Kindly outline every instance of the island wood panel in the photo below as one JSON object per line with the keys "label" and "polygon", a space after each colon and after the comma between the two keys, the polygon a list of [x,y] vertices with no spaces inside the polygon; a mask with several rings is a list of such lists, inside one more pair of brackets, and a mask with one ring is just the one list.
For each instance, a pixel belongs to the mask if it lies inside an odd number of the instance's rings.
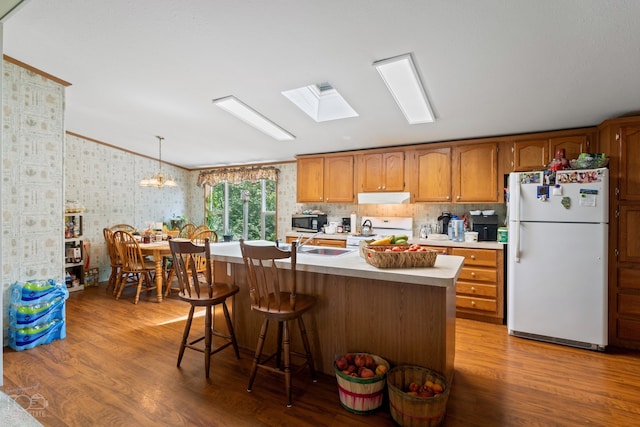
{"label": "island wood panel", "polygon": [[[391,365],[408,364],[428,367],[444,374],[449,379],[453,378],[455,346],[455,286],[444,287],[410,284],[303,272],[299,272],[298,292],[315,295],[318,299],[318,305],[303,316],[317,369],[330,375],[334,374],[333,361],[346,352],[366,352],[378,355],[389,361]],[[236,335],[239,345],[246,349],[255,349],[262,321],[261,315],[249,311],[250,306],[245,266],[233,263],[234,281],[241,288],[236,297]],[[275,327],[271,327],[265,347],[265,355],[275,350]],[[302,351],[297,324],[291,326],[292,345],[295,350]]]}

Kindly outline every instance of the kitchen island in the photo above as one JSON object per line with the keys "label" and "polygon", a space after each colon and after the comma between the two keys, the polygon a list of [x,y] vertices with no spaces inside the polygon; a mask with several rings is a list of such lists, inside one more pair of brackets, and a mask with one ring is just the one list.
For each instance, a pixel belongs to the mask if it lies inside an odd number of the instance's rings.
{"label": "kitchen island", "polygon": [[[463,256],[438,256],[433,268],[381,269],[368,265],[355,249],[352,253],[334,256],[299,253],[297,258],[298,292],[316,295],[319,304],[304,317],[317,370],[329,374],[334,374],[333,361],[345,352],[365,352],[378,355],[389,361],[391,365],[410,364],[432,368],[442,373],[451,381],[454,372],[456,297],[455,284],[463,263]],[[240,346],[249,349],[255,349],[262,320],[261,316],[251,312],[246,274],[238,242],[211,244],[211,256],[215,263],[216,280],[223,280],[236,283],[240,288],[233,307],[236,337]],[[294,347],[299,345],[297,332],[292,334]],[[266,241],[254,241],[249,244],[274,244]],[[274,337],[268,337],[270,344],[275,341]]]}

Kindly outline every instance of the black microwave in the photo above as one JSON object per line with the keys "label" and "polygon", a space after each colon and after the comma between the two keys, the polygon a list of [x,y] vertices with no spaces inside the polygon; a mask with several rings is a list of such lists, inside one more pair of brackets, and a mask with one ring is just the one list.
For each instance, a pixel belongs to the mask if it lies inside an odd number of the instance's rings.
{"label": "black microwave", "polygon": [[311,214],[307,215],[292,215],[292,229],[298,231],[320,231],[325,224],[327,224],[327,214]]}

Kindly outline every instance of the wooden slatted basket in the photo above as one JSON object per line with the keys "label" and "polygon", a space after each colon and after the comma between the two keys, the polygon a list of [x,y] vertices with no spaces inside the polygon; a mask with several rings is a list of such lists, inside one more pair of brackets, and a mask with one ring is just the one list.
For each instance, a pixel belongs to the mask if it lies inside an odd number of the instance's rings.
{"label": "wooden slatted basket", "polygon": [[390,252],[385,250],[388,248],[399,247],[407,250],[411,245],[379,245],[375,246],[369,245],[361,247],[366,262],[378,268],[413,268],[434,267],[438,252],[434,250],[407,252]]}
{"label": "wooden slatted basket", "polygon": [[[387,380],[389,395],[389,406],[392,417],[397,424],[403,427],[431,427],[441,425],[445,415],[449,392],[449,386],[445,377],[433,370],[418,366],[398,366],[388,372]],[[428,380],[440,385],[444,391],[440,394],[432,397],[421,397],[408,395],[405,391],[411,383],[423,384]]]}
{"label": "wooden slatted basket", "polygon": [[[357,414],[369,414],[374,412],[382,406],[386,383],[386,373],[372,378],[362,378],[349,376],[339,370],[334,364],[338,387],[341,406],[350,412]],[[374,354],[370,354],[377,365],[384,364],[389,370],[389,363],[384,359]],[[367,353],[357,353],[360,354],[369,354]]]}

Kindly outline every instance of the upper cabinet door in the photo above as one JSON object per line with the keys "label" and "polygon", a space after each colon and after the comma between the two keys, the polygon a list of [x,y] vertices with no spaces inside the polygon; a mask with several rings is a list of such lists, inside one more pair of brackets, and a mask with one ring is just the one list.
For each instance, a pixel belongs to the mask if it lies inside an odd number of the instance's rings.
{"label": "upper cabinet door", "polygon": [[451,147],[418,150],[413,153],[414,164],[413,169],[414,178],[412,182],[413,196],[415,202],[451,202]]}
{"label": "upper cabinet door", "polygon": [[473,203],[484,202],[493,203],[498,202],[499,193],[498,190],[497,167],[497,143],[482,143],[478,144],[456,146],[453,149],[453,193],[455,197],[453,201],[459,203]]}
{"label": "upper cabinet door", "polygon": [[545,169],[547,164],[549,163],[549,157],[548,148],[549,144],[548,139],[539,139],[535,140],[519,141],[514,143],[513,149],[514,151],[514,171],[528,171]]}
{"label": "upper cabinet door", "polygon": [[405,186],[404,175],[404,151],[398,152],[376,153],[364,154],[360,156],[360,163],[361,167],[359,175],[360,181],[360,192],[403,191]]}
{"label": "upper cabinet door", "polygon": [[619,200],[624,201],[640,201],[640,126],[624,126],[618,132],[616,136],[620,142],[620,152],[624,154],[620,159],[620,189]]}
{"label": "upper cabinet door", "polygon": [[381,154],[365,154],[360,157],[360,162],[361,168],[360,173],[361,187],[361,191],[366,192],[371,192],[382,191],[383,160]]}
{"label": "upper cabinet door", "polygon": [[352,203],[355,201],[354,182],[354,156],[349,155],[347,156],[327,156],[324,160],[324,199],[325,203]]}
{"label": "upper cabinet door", "polygon": [[549,156],[549,161],[555,157],[556,152],[560,149],[565,149],[565,158],[570,160],[577,159],[580,153],[585,152],[589,152],[589,140],[587,135],[574,135],[576,136],[557,137],[549,138],[549,145],[550,149]]}
{"label": "upper cabinet door", "polygon": [[299,158],[297,161],[297,201],[300,203],[316,203],[324,201],[324,157],[313,157],[311,158]]}
{"label": "upper cabinet door", "polygon": [[405,154],[403,150],[398,152],[389,152],[383,154],[384,178],[385,180],[384,191],[404,191],[405,187]]}

